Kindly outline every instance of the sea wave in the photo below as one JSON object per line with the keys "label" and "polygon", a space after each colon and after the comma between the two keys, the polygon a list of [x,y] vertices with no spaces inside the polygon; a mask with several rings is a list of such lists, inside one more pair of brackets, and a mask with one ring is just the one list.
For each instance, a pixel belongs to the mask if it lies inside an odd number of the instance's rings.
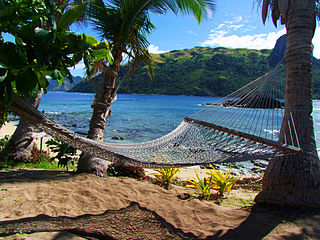
{"label": "sea wave", "polygon": [[57,111],[46,111],[45,114],[54,115],[58,115],[63,114],[63,112]]}

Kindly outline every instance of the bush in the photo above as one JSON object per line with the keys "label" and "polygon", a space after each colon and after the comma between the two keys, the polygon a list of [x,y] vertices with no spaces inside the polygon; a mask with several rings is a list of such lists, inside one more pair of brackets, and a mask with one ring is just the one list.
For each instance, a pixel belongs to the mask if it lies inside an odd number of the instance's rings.
{"label": "bush", "polygon": [[[168,189],[169,185],[177,176],[177,175],[181,170],[181,168],[159,168],[155,169],[152,169],[157,172],[153,175],[156,177],[156,182],[158,183],[166,189]],[[165,157],[166,156],[162,155],[162,159],[159,159],[154,153],[154,156],[158,162],[168,162]]]}
{"label": "bush", "polygon": [[124,165],[116,163],[112,163],[108,168],[107,170],[107,174],[108,176],[119,177],[121,176],[134,178],[139,179],[143,179],[146,177],[144,169],[140,167],[136,167]]}
{"label": "bush", "polygon": [[196,175],[196,180],[193,176],[192,178],[191,176],[192,180],[184,179],[185,182],[186,180],[189,184],[186,185],[186,187],[197,189],[200,193],[201,194],[197,197],[200,198],[208,200],[211,198],[212,178],[204,178],[203,180],[199,178],[198,172],[194,169],[193,169]]}
{"label": "bush", "polygon": [[58,159],[58,166],[65,167],[66,167],[68,172],[69,168],[68,170],[68,165],[69,161],[73,166],[74,164],[74,159],[76,156],[76,149],[56,139],[52,139],[46,142],[47,147],[54,153],[57,153],[55,157],[52,159]]}
{"label": "bush", "polygon": [[31,152],[31,155],[29,159],[26,159],[26,163],[38,164],[42,162],[48,162],[50,161],[50,157],[48,153],[49,152],[43,151],[45,150],[40,150],[38,149],[36,144],[33,144]]}
{"label": "bush", "polygon": [[213,169],[207,169],[207,173],[211,176],[209,177],[211,180],[212,184],[212,188],[217,190],[220,197],[223,197],[225,191],[227,191],[229,193],[234,184],[236,183],[239,178],[238,178],[234,176],[230,176],[230,169],[224,173],[219,170],[216,170],[211,163],[210,166]]}
{"label": "bush", "polygon": [[0,139],[0,152],[6,147],[10,139],[10,136],[9,135],[5,135],[4,137]]}

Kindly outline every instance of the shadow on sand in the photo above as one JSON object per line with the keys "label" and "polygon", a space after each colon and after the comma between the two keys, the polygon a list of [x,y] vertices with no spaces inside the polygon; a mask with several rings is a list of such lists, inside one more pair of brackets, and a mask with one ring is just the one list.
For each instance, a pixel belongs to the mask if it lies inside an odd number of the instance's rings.
{"label": "shadow on sand", "polygon": [[61,231],[67,231],[77,235],[89,237],[92,239],[152,239],[156,240],[165,239],[175,240],[186,239],[197,239],[197,237],[190,233],[185,233],[181,230],[176,228],[171,224],[167,222],[155,212],[140,206],[137,202],[132,202],[128,207],[117,210],[111,210],[99,215],[84,215],[72,218],[70,217],[52,217],[45,215],[39,215],[35,217],[9,221],[4,221],[0,222],[0,237],[12,235],[20,232],[27,233]]}
{"label": "shadow on sand", "polygon": [[53,170],[38,170],[36,169],[32,170],[28,169],[24,170],[25,169],[18,169],[20,170],[0,171],[0,184],[3,183],[27,182],[41,181],[54,180],[61,180],[70,178],[76,175],[76,173],[72,172],[61,171]]}
{"label": "shadow on sand", "polygon": [[[288,239],[292,240],[313,239],[320,239],[320,218],[319,209],[315,209],[302,207],[282,206],[276,205],[265,205],[255,204],[250,210],[249,216],[238,226],[236,228],[225,231],[218,231],[213,235],[205,239],[237,240],[242,239],[250,240],[267,239]],[[293,226],[301,229],[302,230],[294,233],[291,231]]]}

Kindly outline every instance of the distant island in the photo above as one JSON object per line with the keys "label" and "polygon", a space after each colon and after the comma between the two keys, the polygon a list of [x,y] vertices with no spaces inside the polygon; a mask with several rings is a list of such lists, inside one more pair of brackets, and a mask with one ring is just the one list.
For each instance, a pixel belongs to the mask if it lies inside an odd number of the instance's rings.
{"label": "distant island", "polygon": [[57,80],[49,80],[49,84],[47,88],[48,91],[68,91],[83,81],[83,78],[79,76],[73,76],[73,78],[71,82],[69,79],[64,79],[64,84],[60,86]]}
{"label": "distant island", "polygon": [[[160,54],[153,54],[155,77],[153,82],[151,82],[145,66],[142,66],[133,76],[129,83],[124,83],[117,93],[140,94],[155,94],[178,95],[215,96],[225,96],[260,76],[271,70],[281,58],[280,54],[283,54],[283,40],[279,39],[275,48],[271,50],[236,49],[222,48],[197,47],[190,49],[176,50]],[[320,60],[313,58],[314,86],[313,92],[314,98],[320,98]],[[75,92],[96,92],[91,82],[84,82],[82,81],[69,90]],[[121,79],[128,68],[125,64],[118,75]],[[101,75],[96,77],[97,83],[101,82]],[[284,69],[281,78],[285,78]]]}

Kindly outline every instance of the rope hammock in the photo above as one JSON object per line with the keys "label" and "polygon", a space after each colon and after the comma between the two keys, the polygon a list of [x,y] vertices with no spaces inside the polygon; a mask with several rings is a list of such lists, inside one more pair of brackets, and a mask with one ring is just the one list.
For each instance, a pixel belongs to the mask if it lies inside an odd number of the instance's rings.
{"label": "rope hammock", "polygon": [[[299,153],[301,151],[292,116],[289,107],[285,103],[285,80],[281,81],[279,77],[282,72],[280,62],[272,71],[262,76],[238,90],[186,118],[182,122],[175,130],[160,138],[146,142],[129,144],[99,143],[89,139],[83,138],[66,129],[63,134],[57,135],[53,129],[62,128],[35,109],[31,109],[27,106],[32,113],[32,118],[41,118],[41,122],[34,120],[33,123],[42,130],[77,148],[82,149],[93,155],[110,161],[128,165],[144,167],[165,167],[178,166],[205,165],[211,163],[225,163],[269,158],[278,154]],[[158,162],[154,156],[164,156],[165,161]],[[279,133],[283,124],[287,125],[285,133]]]}

